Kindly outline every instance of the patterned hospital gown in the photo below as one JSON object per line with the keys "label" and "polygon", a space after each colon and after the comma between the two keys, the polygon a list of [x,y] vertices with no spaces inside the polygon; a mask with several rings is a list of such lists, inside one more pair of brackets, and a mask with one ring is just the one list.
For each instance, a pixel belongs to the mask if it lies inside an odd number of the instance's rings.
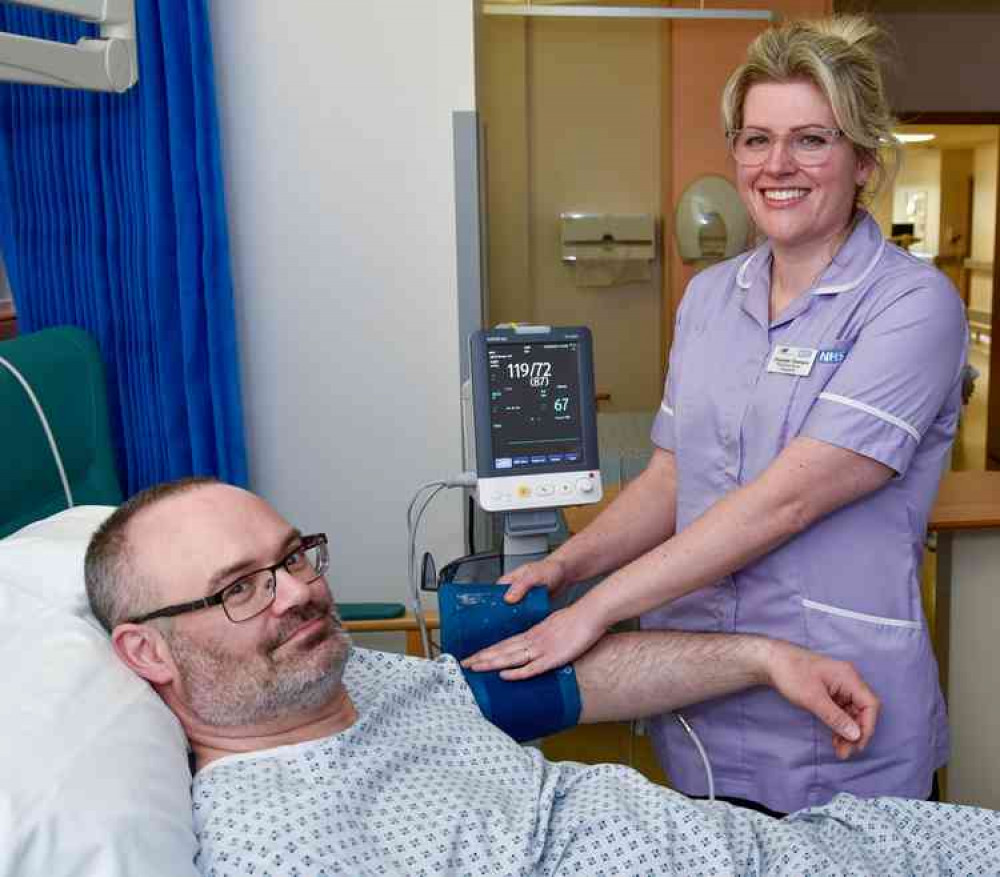
{"label": "patterned hospital gown", "polygon": [[801,812],[781,821],[723,804],[691,801],[622,766],[548,762],[536,749],[519,745],[483,719],[457,664],[448,656],[431,662],[356,648],[344,676],[360,717],[349,730],[325,739],[220,759],[197,773],[193,788],[200,871],[212,877],[364,877],[414,877],[527,875],[728,877],[734,875],[926,877],[1000,874],[1000,814],[990,811],[893,799],[866,801],[840,795],[831,805]]}

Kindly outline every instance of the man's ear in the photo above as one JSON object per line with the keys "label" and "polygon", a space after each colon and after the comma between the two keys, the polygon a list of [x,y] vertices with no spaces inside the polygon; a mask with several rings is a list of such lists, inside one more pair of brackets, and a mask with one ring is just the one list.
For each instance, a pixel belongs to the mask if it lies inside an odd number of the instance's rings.
{"label": "man's ear", "polygon": [[120,659],[137,674],[154,684],[163,685],[172,681],[175,675],[175,667],[165,639],[160,631],[150,625],[129,623],[124,623],[117,626],[112,633],[112,644]]}

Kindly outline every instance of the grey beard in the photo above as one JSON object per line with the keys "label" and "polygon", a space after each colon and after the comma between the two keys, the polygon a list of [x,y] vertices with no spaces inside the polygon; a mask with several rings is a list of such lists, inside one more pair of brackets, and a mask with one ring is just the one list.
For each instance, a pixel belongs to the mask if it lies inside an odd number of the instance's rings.
{"label": "grey beard", "polygon": [[170,647],[189,697],[189,706],[201,721],[212,727],[245,726],[272,720],[292,712],[318,708],[331,700],[342,684],[343,673],[352,647],[349,635],[339,627],[332,635],[337,646],[325,662],[297,667],[285,667],[260,654],[241,659],[204,645],[197,644],[182,634],[169,635]]}

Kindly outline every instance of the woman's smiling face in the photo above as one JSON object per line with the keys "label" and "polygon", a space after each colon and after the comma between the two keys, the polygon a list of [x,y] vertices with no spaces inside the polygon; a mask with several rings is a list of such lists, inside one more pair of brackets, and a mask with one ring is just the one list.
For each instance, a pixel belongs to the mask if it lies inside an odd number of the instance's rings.
{"label": "woman's smiling face", "polygon": [[872,170],[872,162],[859,157],[851,143],[844,137],[837,138],[823,164],[806,167],[798,165],[790,152],[788,134],[803,128],[838,128],[832,108],[822,91],[809,81],[756,83],[747,90],[743,107],[743,127],[764,130],[776,138],[770,153],[761,165],[751,167],[737,164],[737,180],[740,194],[758,228],[770,239],[776,251],[805,248],[835,239],[846,227],[852,215],[857,189],[865,184]]}

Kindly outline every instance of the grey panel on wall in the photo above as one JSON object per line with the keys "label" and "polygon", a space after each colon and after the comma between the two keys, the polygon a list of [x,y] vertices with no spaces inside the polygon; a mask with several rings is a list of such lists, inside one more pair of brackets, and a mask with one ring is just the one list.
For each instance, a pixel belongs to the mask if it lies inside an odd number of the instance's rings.
{"label": "grey panel on wall", "polygon": [[[460,378],[463,384],[470,379],[469,354],[469,336],[484,325],[488,309],[487,220],[484,130],[477,111],[455,111],[453,115],[456,209],[456,254],[457,260],[459,355]],[[467,551],[481,551],[497,545],[502,536],[494,517],[482,511],[471,497],[471,491],[466,490],[463,515]],[[463,457],[467,466],[471,465],[472,453],[470,446],[471,429],[463,429]],[[468,413],[467,393],[463,389],[463,414]]]}
{"label": "grey panel on wall", "polygon": [[486,288],[485,239],[486,215],[484,197],[485,191],[483,165],[484,154],[482,130],[478,113],[474,111],[455,111],[453,115],[453,130],[455,165],[457,273],[458,279],[458,318],[461,380],[465,381],[469,376],[469,360],[468,339],[471,333],[483,326],[487,297]]}

